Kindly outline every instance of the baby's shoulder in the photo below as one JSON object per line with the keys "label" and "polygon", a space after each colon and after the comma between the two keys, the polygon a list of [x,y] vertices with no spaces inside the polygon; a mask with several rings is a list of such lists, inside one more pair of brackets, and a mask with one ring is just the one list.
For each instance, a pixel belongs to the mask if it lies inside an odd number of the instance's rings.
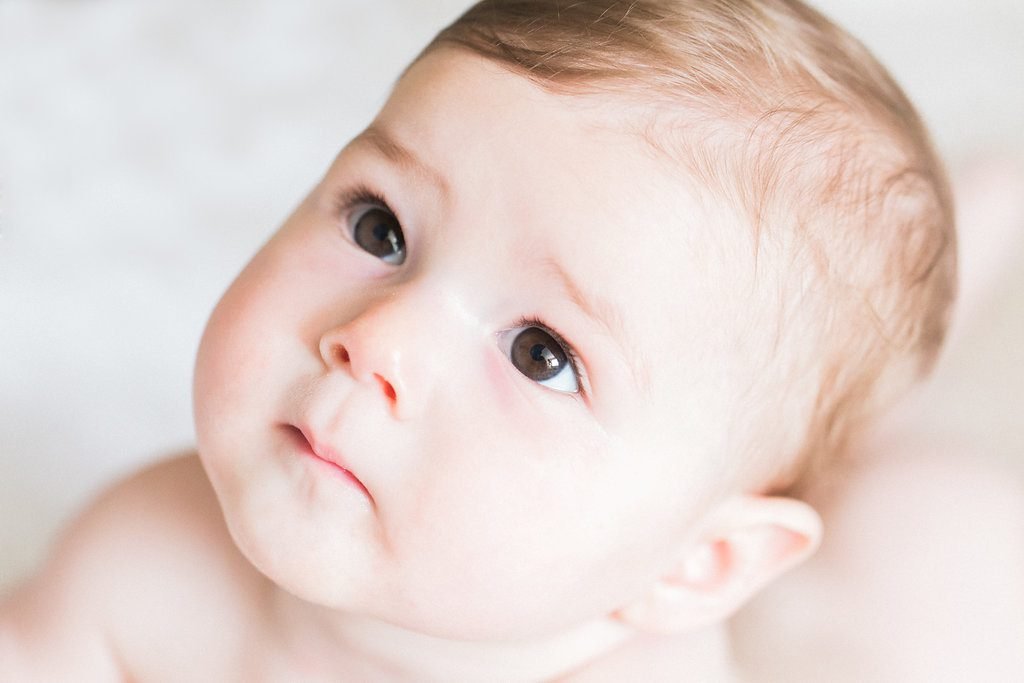
{"label": "baby's shoulder", "polygon": [[19,649],[31,672],[43,661],[46,673],[60,674],[61,659],[74,670],[109,671],[111,679],[161,680],[169,674],[164,665],[174,662],[178,678],[191,679],[190,665],[206,673],[233,664],[203,659],[215,653],[241,652],[246,632],[259,622],[255,609],[264,581],[238,553],[225,526],[217,500],[196,455],[186,454],[150,466],[106,490],[63,532],[43,570],[3,605],[2,617],[19,640]]}
{"label": "baby's shoulder", "polygon": [[[748,670],[766,674],[762,680],[821,681],[906,680],[910,681],[1021,680],[1024,659],[1019,643],[1024,642],[1024,503],[1024,488],[1018,473],[1005,470],[980,453],[952,454],[909,442],[900,448],[879,449],[875,457],[848,464],[829,486],[815,492],[813,504],[821,511],[828,531],[818,555],[766,591],[738,617],[733,631]],[[807,657],[808,647],[829,657]]]}

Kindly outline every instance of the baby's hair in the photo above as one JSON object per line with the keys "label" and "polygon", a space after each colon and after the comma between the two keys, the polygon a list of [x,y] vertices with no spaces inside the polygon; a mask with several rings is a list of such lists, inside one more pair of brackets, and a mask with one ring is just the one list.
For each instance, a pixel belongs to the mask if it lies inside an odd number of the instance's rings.
{"label": "baby's hair", "polygon": [[945,175],[918,114],[886,71],[858,41],[797,0],[482,0],[440,33],[422,54],[444,46],[461,47],[520,73],[551,93],[570,95],[609,94],[641,104],[649,114],[640,129],[653,146],[683,165],[710,199],[729,202],[749,226],[756,265],[771,259],[778,272],[758,267],[757,288],[773,317],[755,324],[770,325],[778,342],[764,360],[764,373],[750,381],[783,401],[767,401],[763,390],[758,409],[743,413],[763,490],[795,490],[828,459],[844,451],[856,427],[932,369],[943,339],[956,286],[956,260],[952,202]]}

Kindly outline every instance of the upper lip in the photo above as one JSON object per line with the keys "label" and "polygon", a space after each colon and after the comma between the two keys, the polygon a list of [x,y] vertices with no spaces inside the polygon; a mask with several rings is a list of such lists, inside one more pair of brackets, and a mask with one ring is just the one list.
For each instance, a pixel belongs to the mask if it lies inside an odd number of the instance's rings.
{"label": "upper lip", "polygon": [[306,441],[313,454],[318,458],[334,465],[343,470],[358,484],[372,501],[373,497],[361,480],[348,466],[339,452],[330,445],[317,438],[316,433],[309,425],[302,424],[293,426]]}

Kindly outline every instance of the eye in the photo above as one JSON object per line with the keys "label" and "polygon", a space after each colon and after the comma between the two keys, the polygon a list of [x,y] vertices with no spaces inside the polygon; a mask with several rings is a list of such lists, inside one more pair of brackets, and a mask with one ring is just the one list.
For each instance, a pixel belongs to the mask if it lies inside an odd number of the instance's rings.
{"label": "eye", "polygon": [[364,204],[353,209],[350,215],[349,224],[354,241],[365,251],[391,265],[401,265],[406,257],[404,236],[399,221],[389,209],[378,205]]}
{"label": "eye", "polygon": [[579,372],[572,350],[549,331],[536,325],[514,328],[502,333],[505,350],[514,366],[525,376],[543,386],[559,392],[573,394],[580,393]]}

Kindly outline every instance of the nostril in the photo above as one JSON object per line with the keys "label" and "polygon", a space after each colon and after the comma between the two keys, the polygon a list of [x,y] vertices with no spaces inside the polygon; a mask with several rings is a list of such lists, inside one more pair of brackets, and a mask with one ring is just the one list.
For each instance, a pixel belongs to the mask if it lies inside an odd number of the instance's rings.
{"label": "nostril", "polygon": [[347,349],[342,345],[339,344],[334,347],[334,355],[338,362],[345,364],[349,363],[350,358]]}
{"label": "nostril", "polygon": [[395,401],[397,397],[395,390],[391,383],[378,374],[374,375],[380,384],[385,395],[391,402]]}

